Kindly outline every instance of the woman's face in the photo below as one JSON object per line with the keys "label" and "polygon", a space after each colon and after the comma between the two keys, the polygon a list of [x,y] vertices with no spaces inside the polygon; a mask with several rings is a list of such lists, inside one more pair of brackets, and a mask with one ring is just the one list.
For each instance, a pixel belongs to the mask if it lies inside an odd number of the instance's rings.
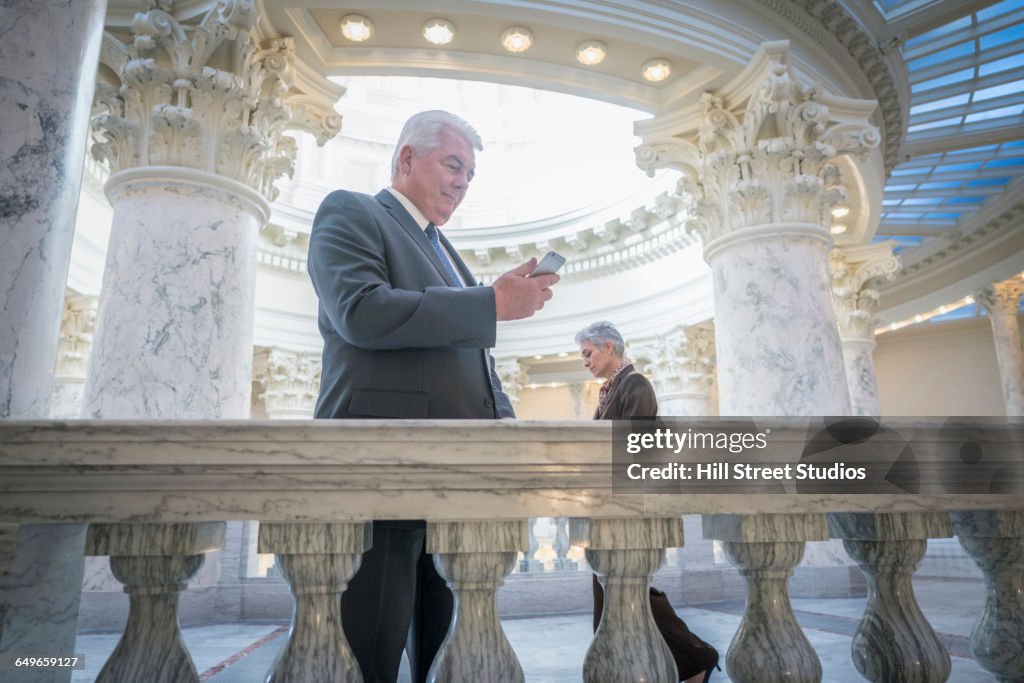
{"label": "woman's face", "polygon": [[580,354],[584,365],[596,378],[609,378],[621,362],[621,358],[616,355],[611,342],[606,342],[600,346],[584,341],[580,346]]}

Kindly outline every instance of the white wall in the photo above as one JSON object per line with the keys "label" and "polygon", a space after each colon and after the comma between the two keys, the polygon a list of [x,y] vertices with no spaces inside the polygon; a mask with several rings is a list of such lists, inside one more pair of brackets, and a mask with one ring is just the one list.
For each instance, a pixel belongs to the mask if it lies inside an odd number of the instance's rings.
{"label": "white wall", "polygon": [[879,335],[875,356],[882,416],[950,416],[977,415],[1004,416],[1005,412],[991,327],[988,318],[942,323],[922,324]]}

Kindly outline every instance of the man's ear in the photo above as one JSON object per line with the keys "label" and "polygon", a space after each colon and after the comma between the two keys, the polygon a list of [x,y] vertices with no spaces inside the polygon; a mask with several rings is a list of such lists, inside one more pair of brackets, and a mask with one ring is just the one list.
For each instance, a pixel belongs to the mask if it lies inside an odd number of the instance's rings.
{"label": "man's ear", "polygon": [[406,145],[400,150],[399,159],[398,170],[407,174],[411,171],[411,162],[414,152],[410,145]]}

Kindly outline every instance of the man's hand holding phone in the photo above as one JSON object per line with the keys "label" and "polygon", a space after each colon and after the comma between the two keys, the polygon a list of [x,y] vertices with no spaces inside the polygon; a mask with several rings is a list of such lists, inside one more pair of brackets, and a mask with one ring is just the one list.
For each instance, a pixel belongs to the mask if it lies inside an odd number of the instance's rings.
{"label": "man's hand holding phone", "polygon": [[553,295],[550,287],[559,281],[560,277],[556,272],[565,262],[564,258],[554,252],[549,252],[538,265],[537,258],[532,258],[515,268],[498,277],[492,285],[495,295],[497,320],[502,321],[523,319],[531,316],[543,307],[545,302],[551,299]]}

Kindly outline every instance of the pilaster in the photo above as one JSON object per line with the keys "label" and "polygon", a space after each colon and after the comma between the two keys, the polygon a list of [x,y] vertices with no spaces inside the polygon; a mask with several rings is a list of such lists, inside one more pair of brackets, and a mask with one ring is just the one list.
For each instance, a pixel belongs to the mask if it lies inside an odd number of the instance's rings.
{"label": "pilaster", "polygon": [[57,361],[54,373],[53,396],[51,402],[50,417],[75,419],[81,415],[84,386],[92,344],[93,332],[95,327],[98,299],[94,297],[69,292],[63,307]]}
{"label": "pilaster", "polygon": [[268,419],[312,419],[319,390],[321,369],[321,357],[319,353],[298,352],[277,348],[259,348],[254,355],[254,380],[260,388],[260,397],[264,402]]}

